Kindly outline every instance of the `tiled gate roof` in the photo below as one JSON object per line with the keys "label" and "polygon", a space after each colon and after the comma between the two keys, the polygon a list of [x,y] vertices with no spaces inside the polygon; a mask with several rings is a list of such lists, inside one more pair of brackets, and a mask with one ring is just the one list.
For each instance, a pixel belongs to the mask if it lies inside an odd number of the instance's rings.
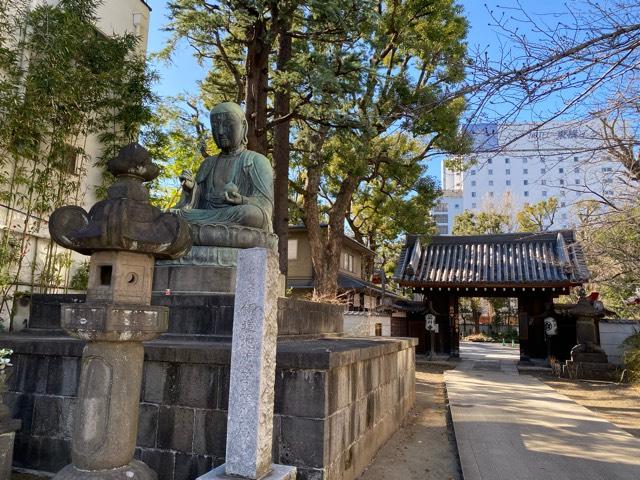
{"label": "tiled gate roof", "polygon": [[489,235],[459,236],[434,236],[425,246],[421,245],[419,238],[410,234],[400,256],[394,277],[402,286],[429,287],[480,287],[494,286],[507,287],[562,286],[567,287],[581,284],[587,281],[590,276],[580,244],[576,240],[572,229],[539,233],[516,233]]}

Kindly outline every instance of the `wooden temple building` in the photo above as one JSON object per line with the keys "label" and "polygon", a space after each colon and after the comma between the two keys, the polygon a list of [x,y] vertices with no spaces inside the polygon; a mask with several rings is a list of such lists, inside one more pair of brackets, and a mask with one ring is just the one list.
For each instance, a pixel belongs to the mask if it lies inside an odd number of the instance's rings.
{"label": "wooden temple building", "polygon": [[[544,358],[551,352],[544,331],[544,317],[554,315],[553,300],[588,281],[590,277],[581,247],[572,229],[537,233],[517,233],[465,236],[434,236],[424,246],[416,235],[408,235],[393,277],[400,285],[413,288],[413,294],[422,294],[423,306],[408,312],[405,318],[397,321],[392,326],[392,335],[417,337],[419,341],[416,353],[425,353],[430,343],[429,335],[435,335],[435,352],[459,356],[458,300],[462,297],[499,297],[518,298],[518,321],[521,359]],[[576,343],[575,320],[559,318],[559,335],[554,339],[553,354],[559,358],[567,358],[571,349]],[[433,334],[425,330],[425,316],[428,310],[437,316],[438,333]]]}

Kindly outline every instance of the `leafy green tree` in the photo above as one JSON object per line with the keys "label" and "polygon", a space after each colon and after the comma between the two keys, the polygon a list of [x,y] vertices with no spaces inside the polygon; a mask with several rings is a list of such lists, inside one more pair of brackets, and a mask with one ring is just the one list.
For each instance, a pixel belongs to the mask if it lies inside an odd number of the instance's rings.
{"label": "leafy green tree", "polygon": [[[192,0],[172,1],[170,28],[174,34],[167,50],[168,54],[179,39],[188,39],[199,59],[211,61],[212,67],[202,86],[201,96],[207,108],[221,100],[243,101],[255,138],[249,137],[249,147],[267,154],[273,148],[276,177],[276,206],[289,203],[289,211],[307,225],[311,245],[317,292],[322,297],[336,294],[339,251],[347,218],[360,197],[366,201],[368,185],[392,186],[393,203],[404,200],[411,209],[411,197],[424,194],[425,175],[419,164],[435,149],[461,152],[468,144],[458,135],[458,119],[464,108],[464,99],[448,96],[449,89],[464,78],[466,22],[454,0],[357,2],[293,2],[275,1],[251,4],[244,2],[196,2]],[[273,221],[281,242],[281,262],[286,262],[282,214]],[[432,221],[425,215],[420,230],[427,230]],[[277,187],[288,173],[289,189]],[[289,190],[295,193],[291,203],[284,198]],[[261,39],[260,50],[253,44],[257,34]],[[288,132],[278,131],[279,126],[290,125]],[[328,223],[328,229],[320,229],[320,223]]]}
{"label": "leafy green tree", "polygon": [[475,213],[469,210],[465,210],[454,219],[452,233],[456,235],[467,235],[494,234],[503,233],[509,231],[510,217],[506,214],[493,211],[483,211]]}
{"label": "leafy green tree", "polygon": [[[244,103],[249,126],[248,147],[265,155],[272,154],[275,171],[275,192],[274,229],[279,237],[280,268],[286,272],[288,220],[288,179],[290,148],[292,121],[307,121],[301,115],[301,108],[312,103],[323,104],[332,98],[322,93],[344,91],[343,83],[351,83],[358,73],[352,66],[354,56],[348,53],[348,46],[359,40],[357,26],[368,16],[374,4],[372,0],[360,1],[353,0],[345,1],[305,2],[293,0],[270,0],[261,2],[176,0],[169,3],[171,39],[163,55],[169,57],[177,42],[186,39],[193,48],[195,56],[201,61],[210,61],[212,66],[202,85],[201,97],[208,108],[221,101],[234,101]],[[311,38],[316,44],[309,49]]]}
{"label": "leafy green tree", "polygon": [[516,219],[519,231],[526,232],[539,232],[548,230],[553,227],[555,218],[559,205],[557,198],[552,197],[534,204],[525,203],[522,209],[516,215]]}
{"label": "leafy green tree", "polygon": [[39,233],[47,224],[43,221],[53,209],[63,204],[81,202],[80,181],[90,160],[83,146],[87,136],[97,135],[103,143],[104,151],[99,161],[110,157],[120,146],[136,139],[140,126],[149,120],[151,113],[149,104],[153,99],[150,88],[153,76],[146,68],[144,59],[138,53],[138,39],[133,35],[102,35],[95,26],[97,0],[62,0],[54,6],[44,4],[31,9],[27,3],[19,0],[0,1],[0,97],[0,168],[0,199],[9,212],[5,227],[0,234],[0,300],[4,306],[9,299],[9,294],[25,269],[29,267],[38,287],[45,289],[63,282],[60,272],[69,263],[69,253],[56,254],[56,247],[51,241],[47,242],[44,266],[27,260],[30,236]]}

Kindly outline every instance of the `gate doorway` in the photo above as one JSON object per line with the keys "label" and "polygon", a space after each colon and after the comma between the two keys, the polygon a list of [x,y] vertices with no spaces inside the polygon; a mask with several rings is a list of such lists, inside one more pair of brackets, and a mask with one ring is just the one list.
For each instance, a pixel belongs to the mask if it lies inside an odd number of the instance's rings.
{"label": "gate doorway", "polygon": [[[589,277],[581,247],[571,229],[553,232],[463,236],[436,236],[423,246],[417,236],[408,236],[394,276],[398,283],[413,290],[414,300],[421,303],[423,307],[407,313],[405,330],[409,336],[416,336],[420,341],[415,353],[427,353],[430,343],[430,335],[434,335],[436,353],[458,357],[460,340],[461,299],[475,298],[498,299],[514,299],[517,304],[517,328],[521,360],[547,357],[549,346],[544,334],[544,318],[552,312],[554,299],[562,295],[568,295],[571,289],[582,285]],[[425,315],[429,308],[436,315],[437,333],[428,333],[425,328]],[[569,343],[569,349],[576,343]]]}

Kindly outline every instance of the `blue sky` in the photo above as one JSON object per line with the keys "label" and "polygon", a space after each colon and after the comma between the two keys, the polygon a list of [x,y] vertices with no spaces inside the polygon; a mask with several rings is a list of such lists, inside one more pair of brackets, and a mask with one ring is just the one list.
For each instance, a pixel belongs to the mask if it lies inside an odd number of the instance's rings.
{"label": "blue sky", "polygon": [[[154,90],[161,96],[171,96],[187,92],[195,92],[197,88],[197,82],[205,76],[206,68],[199,65],[193,58],[188,45],[182,44],[175,53],[171,63],[156,62],[155,67],[161,77]],[[501,7],[515,5],[518,0],[460,0],[470,25],[468,37],[468,42],[470,46],[488,47],[491,54],[492,47],[498,43],[498,35],[491,25],[492,21],[489,11],[493,10],[498,11],[497,6]],[[146,0],[152,9],[150,20],[148,52],[153,53],[163,48],[169,35],[161,29],[168,23],[166,0]],[[536,14],[552,12],[560,8],[558,0],[520,0],[522,7]],[[440,178],[440,159],[432,159],[429,164],[429,173]],[[571,3],[578,3],[582,0],[567,0]],[[550,16],[548,20],[553,21],[554,17]]]}

